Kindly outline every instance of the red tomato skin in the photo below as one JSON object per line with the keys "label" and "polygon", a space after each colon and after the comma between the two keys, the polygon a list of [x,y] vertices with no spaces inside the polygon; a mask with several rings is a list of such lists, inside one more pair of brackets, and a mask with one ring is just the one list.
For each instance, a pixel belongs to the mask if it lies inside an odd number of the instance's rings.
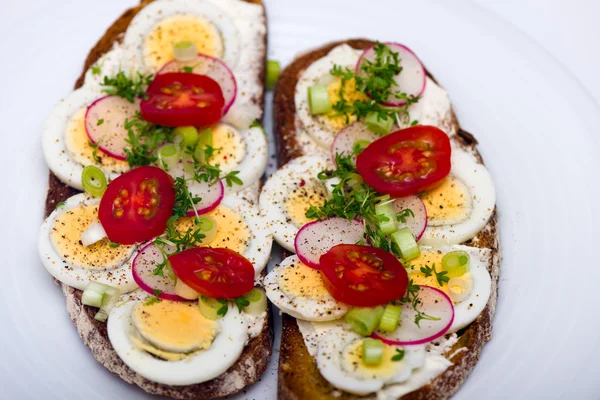
{"label": "red tomato skin", "polygon": [[[333,247],[320,258],[321,274],[326,288],[336,300],[351,306],[364,307],[372,307],[384,304],[401,298],[405,295],[408,284],[408,275],[401,263],[391,253],[375,247],[367,246],[341,244]],[[383,262],[384,269],[378,272],[371,267],[365,270],[361,267],[356,269],[354,285],[360,283],[365,286],[360,290],[350,287],[351,278],[344,280],[338,276],[339,268],[344,268],[344,274],[349,267],[349,275],[353,274],[353,262],[345,258],[353,251],[374,256]],[[384,280],[381,275],[385,271],[393,276],[388,280]]]}
{"label": "red tomato skin", "polygon": [[[146,90],[146,99],[141,100],[140,107],[142,118],[149,122],[164,126],[174,127],[181,126],[192,126],[201,127],[215,124],[221,120],[225,103],[222,91],[218,83],[208,76],[182,72],[160,74],[155,77]],[[178,96],[168,93],[178,83],[182,88],[182,93]],[[192,87],[200,89],[202,93],[194,93]],[[206,103],[205,107],[198,107],[198,103]]]}
{"label": "red tomato skin", "polygon": [[[359,173],[366,183],[381,193],[390,195],[394,197],[402,197],[419,194],[437,187],[449,173],[451,168],[451,147],[449,138],[442,130],[433,126],[415,126],[393,132],[374,141],[358,155],[356,165]],[[417,142],[430,144],[433,146],[428,150],[433,154],[429,159],[434,166],[432,171],[423,176],[415,178],[410,182],[388,179],[384,179],[377,171],[383,168],[408,168],[408,173],[420,167],[415,157],[423,157],[424,150],[408,146],[400,149],[407,157],[390,153],[395,145],[402,143],[412,143]]]}
{"label": "red tomato skin", "polygon": [[[215,299],[226,300],[237,298],[249,292],[254,286],[254,269],[251,262],[241,255],[232,250],[224,248],[195,247],[170,256],[169,260],[174,274],[186,284],[201,294]],[[220,281],[212,282],[208,281],[213,275],[207,275],[206,279],[201,279],[203,270],[225,278]],[[207,258],[211,258],[214,262],[206,262]]]}
{"label": "red tomato skin", "polygon": [[[109,184],[101,199],[98,213],[98,217],[109,238],[112,242],[129,245],[149,240],[165,232],[167,221],[170,217],[175,203],[175,194],[172,177],[160,168],[152,166],[142,166],[122,174]],[[159,201],[155,206],[145,207],[150,210],[148,219],[136,213],[136,206],[140,205],[145,206],[149,205],[141,202],[153,196]],[[116,199],[122,196],[122,190],[126,190],[129,203],[123,205],[123,212],[121,217],[116,216],[118,210],[115,205]],[[145,191],[140,189],[140,185],[144,182],[150,182],[150,186],[156,185],[156,194],[149,193],[150,187]]]}

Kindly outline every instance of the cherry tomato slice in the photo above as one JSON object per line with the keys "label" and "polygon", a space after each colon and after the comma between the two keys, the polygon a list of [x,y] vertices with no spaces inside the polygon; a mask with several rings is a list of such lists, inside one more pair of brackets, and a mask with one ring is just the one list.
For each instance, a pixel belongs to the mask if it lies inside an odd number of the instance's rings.
{"label": "cherry tomato slice", "polygon": [[146,99],[140,103],[141,114],[144,120],[164,126],[207,126],[219,122],[223,115],[224,103],[225,105],[223,94],[219,84],[208,76],[190,73],[164,73],[156,76],[146,90]]}
{"label": "cherry tomato slice", "polygon": [[121,175],[111,182],[101,199],[98,216],[101,223],[111,241],[123,244],[131,244],[149,240],[161,234],[165,231],[167,220],[170,218],[175,201],[175,194],[172,177],[160,168],[149,166],[141,166]]}
{"label": "cherry tomato slice", "polygon": [[169,261],[175,275],[186,284],[203,295],[218,299],[231,299],[239,297],[253,289],[254,285],[254,269],[251,262],[236,252],[229,249],[223,248],[196,247],[180,252],[169,257]]}
{"label": "cherry tomato slice", "polygon": [[333,247],[326,253],[320,257],[321,272],[326,288],[335,299],[349,305],[363,307],[371,307],[384,304],[390,301],[402,298],[405,294],[408,284],[408,276],[404,268],[394,255],[376,247],[345,244],[341,244]]}
{"label": "cherry tomato slice", "polygon": [[396,197],[402,197],[418,194],[435,188],[449,174],[451,166],[451,148],[448,136],[441,130],[432,126],[415,126],[391,133],[373,142],[358,155],[356,165],[359,173],[366,183],[379,192]]}

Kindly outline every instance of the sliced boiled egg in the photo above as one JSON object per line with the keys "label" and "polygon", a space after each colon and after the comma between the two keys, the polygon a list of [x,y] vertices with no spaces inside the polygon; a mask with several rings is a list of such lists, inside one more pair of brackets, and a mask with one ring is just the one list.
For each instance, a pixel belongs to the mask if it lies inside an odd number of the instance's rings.
{"label": "sliced boiled egg", "polygon": [[448,93],[428,76],[426,79],[425,91],[421,94],[419,101],[410,105],[408,108],[409,119],[400,119],[401,124],[400,128],[407,128],[415,119],[421,125],[430,125],[438,127],[450,136],[455,135],[457,128],[456,119]]}
{"label": "sliced boiled egg", "polygon": [[136,247],[124,245],[113,246],[107,237],[88,246],[84,246],[81,241],[81,237],[90,225],[98,222],[97,214],[100,200],[82,193],[71,197],[62,205],[57,208],[44,222],[41,227],[38,238],[38,250],[43,264],[50,274],[63,283],[83,291],[90,281],[95,281],[119,288],[122,293],[128,292],[137,288],[131,272],[131,264]]}
{"label": "sliced boiled egg", "polygon": [[[465,246],[461,245],[434,247],[424,246],[420,247],[421,252],[420,256],[405,263],[410,277],[414,284],[430,286],[444,291],[453,301],[455,314],[453,323],[448,333],[455,332],[469,325],[479,316],[486,306],[490,296],[492,283],[490,273],[492,266],[492,254],[490,249]],[[436,278],[436,274],[431,271],[427,273],[420,269],[435,269],[438,273],[443,271],[442,260],[445,254],[458,250],[462,250],[469,254],[470,262],[470,271],[459,277],[451,279],[448,283],[442,282],[441,286]]]}
{"label": "sliced boiled egg", "polygon": [[328,197],[327,189],[321,180],[317,176],[320,171],[333,167],[329,165],[328,159],[320,156],[303,156],[295,159],[283,166],[268,179],[260,195],[259,201],[261,212],[265,217],[268,226],[277,242],[289,251],[295,252],[294,245],[295,236],[300,228],[312,220],[305,216],[311,205],[318,207],[322,205]]}
{"label": "sliced boiled egg", "polygon": [[293,255],[286,258],[269,273],[264,281],[266,293],[269,300],[282,311],[298,319],[309,321],[329,321],[338,319],[347,313],[349,307],[342,303],[337,302],[326,289],[320,272],[307,266],[300,261],[297,256]]}
{"label": "sliced boiled egg", "polygon": [[133,77],[135,71],[128,62],[128,54],[124,47],[121,43],[115,42],[112,49],[102,55],[85,73],[84,87],[87,89],[94,90],[100,92],[104,89],[103,84],[105,76],[112,77],[116,76],[121,70],[128,76]]}
{"label": "sliced boiled egg", "polygon": [[257,207],[234,195],[226,195],[217,208],[206,214],[216,222],[216,235],[207,246],[226,248],[237,252],[249,260],[253,264],[257,277],[264,268],[269,260],[272,244],[272,236],[266,227],[265,220]]}
{"label": "sliced boiled egg", "polygon": [[192,2],[184,0],[166,0],[151,3],[143,8],[132,20],[127,30],[123,41],[124,45],[133,55],[133,64],[139,66],[141,70],[147,73],[153,73],[157,71],[168,62],[174,59],[173,48],[174,44],[185,41],[190,41],[194,43],[199,53],[221,59],[232,68],[237,62],[240,55],[240,32],[229,12],[223,6],[227,6],[227,2],[216,4],[211,1],[202,1]]}
{"label": "sliced boiled egg", "polygon": [[446,244],[459,244],[471,239],[485,228],[494,211],[495,205],[495,190],[491,176],[486,167],[477,161],[474,155],[460,148],[453,147],[452,152],[450,175],[436,188],[421,197],[427,210],[428,220],[426,230],[418,243],[425,245],[439,246]]}
{"label": "sliced boiled egg", "polygon": [[[345,330],[338,330],[334,329],[325,335],[318,344],[316,359],[318,368],[323,377],[337,388],[358,395],[366,395],[380,390],[386,385],[403,382],[409,379],[413,369],[421,367],[424,360],[424,350],[423,346],[402,347],[384,344],[383,355],[381,363],[376,365],[368,365],[364,363],[362,355],[363,337],[355,333]],[[392,358],[400,352],[404,352],[404,356],[395,362]]]}
{"label": "sliced boiled egg", "polygon": [[202,315],[196,303],[185,303],[162,300],[158,302],[149,302],[140,294],[139,299],[122,302],[112,309],[109,315],[107,326],[109,340],[118,355],[128,367],[145,378],[157,383],[169,385],[191,385],[211,380],[223,373],[236,362],[243,350],[248,336],[248,325],[243,314],[240,314],[236,307],[230,307],[226,315],[215,321],[209,320]]}
{"label": "sliced boiled egg", "polygon": [[76,90],[64,99],[55,107],[45,125],[42,139],[43,151],[46,162],[52,172],[64,183],[82,191],[81,176],[84,167],[88,165],[94,165],[101,169],[108,177],[113,179],[129,169],[128,162],[107,156],[99,149],[95,153],[85,129],[85,118],[87,107],[96,100],[104,96],[104,94],[85,88],[81,88]]}

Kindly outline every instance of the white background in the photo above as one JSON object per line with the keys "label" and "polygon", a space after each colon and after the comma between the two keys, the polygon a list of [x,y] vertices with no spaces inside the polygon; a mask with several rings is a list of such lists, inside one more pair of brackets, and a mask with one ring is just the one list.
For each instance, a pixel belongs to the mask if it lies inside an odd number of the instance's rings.
{"label": "white background", "polygon": [[[593,250],[597,245],[598,214],[593,212],[598,196],[598,118],[600,95],[600,57],[598,52],[600,1],[522,0],[474,0],[481,8],[467,1],[425,1],[406,12],[399,2],[338,1],[335,12],[320,9],[330,2],[267,0],[267,13],[271,17],[270,56],[287,64],[297,52],[322,43],[327,39],[371,32],[402,32],[450,92],[465,127],[475,132],[497,185],[505,257],[493,340],[486,348],[479,366],[456,398],[600,398],[600,382],[596,379],[599,363],[598,305],[593,296],[598,276]],[[113,20],[136,0],[0,1],[2,20],[0,24],[0,77],[3,87],[0,99],[0,130],[3,141],[0,207],[4,284],[0,317],[0,398],[112,398],[120,396],[143,398],[142,394],[105,372],[81,345],[64,309],[64,299],[43,270],[35,252],[36,232],[42,217],[47,171],[42,158],[39,138],[44,121],[57,101],[69,93],[89,50]],[[461,21],[462,41],[445,42],[454,32],[440,30],[443,14]],[[249,392],[248,397],[262,398],[275,389],[272,370],[265,375],[260,389]],[[370,15],[362,11],[367,4],[377,4]],[[505,57],[519,53],[519,59],[510,64]],[[385,15],[388,26],[373,26]],[[297,7],[304,3],[319,5],[306,10]],[[497,69],[485,63],[497,56]],[[411,32],[401,31],[404,25],[417,26]],[[518,159],[528,170],[514,167]],[[473,55],[464,44],[473,44]],[[434,9],[434,16],[421,12]]]}

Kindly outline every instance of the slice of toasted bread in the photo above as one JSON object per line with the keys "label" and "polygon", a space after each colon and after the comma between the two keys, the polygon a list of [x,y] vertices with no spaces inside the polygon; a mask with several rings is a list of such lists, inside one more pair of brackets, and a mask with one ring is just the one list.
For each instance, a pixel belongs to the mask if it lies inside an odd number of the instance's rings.
{"label": "slice of toasted bread", "polygon": [[[490,248],[492,252],[492,265],[490,271],[492,278],[492,289],[489,301],[485,309],[471,325],[459,333],[459,340],[448,354],[455,355],[449,359],[454,363],[445,372],[423,387],[404,396],[403,399],[447,399],[458,390],[478,361],[480,352],[484,345],[491,338],[492,320],[495,309],[500,258],[497,225],[495,212],[485,229],[465,245]],[[359,397],[338,390],[322,377],[313,358],[309,355],[301,333],[294,318],[284,314],[281,341],[278,380],[278,399],[354,399]],[[365,49],[375,43],[365,39],[353,39],[328,44],[298,57],[282,72],[275,88],[273,110],[274,130],[277,143],[279,167],[303,153],[296,139],[296,112],[294,98],[296,84],[302,72],[311,64],[324,56],[335,47],[345,43],[356,49]],[[460,128],[454,112],[449,122],[456,127],[457,134],[453,139],[457,145],[473,154],[481,161],[483,161],[476,148],[477,142],[473,136]],[[466,351],[454,352],[461,347],[466,347]],[[428,73],[429,78],[436,80]],[[373,396],[361,398],[376,398]]]}
{"label": "slice of toasted bread", "polygon": [[[208,399],[224,397],[235,393],[257,381],[265,370],[272,352],[273,340],[272,316],[268,312],[268,318],[259,335],[251,340],[236,363],[223,374],[212,380],[198,384],[183,386],[169,386],[150,381],[131,370],[117,355],[108,338],[106,324],[94,320],[96,309],[85,306],[81,303],[82,292],[56,281],[61,286],[66,299],[67,309],[79,334],[98,362],[125,381],[138,386],[147,392],[179,399]],[[75,90],[83,85],[85,73],[101,56],[112,48],[114,43],[120,41],[130,22],[139,11],[153,0],[142,0],[140,5],[127,10],[115,21],[91,50],[86,59],[82,73],[75,83]],[[50,172],[48,189],[45,206],[45,215],[48,216],[55,208],[58,203],[79,192],[63,184],[55,175]],[[264,62],[258,77],[261,86],[264,81]],[[258,104],[263,104],[264,92],[256,100]],[[263,5],[260,0],[243,0],[254,3]],[[262,57],[266,60],[266,50]]]}

